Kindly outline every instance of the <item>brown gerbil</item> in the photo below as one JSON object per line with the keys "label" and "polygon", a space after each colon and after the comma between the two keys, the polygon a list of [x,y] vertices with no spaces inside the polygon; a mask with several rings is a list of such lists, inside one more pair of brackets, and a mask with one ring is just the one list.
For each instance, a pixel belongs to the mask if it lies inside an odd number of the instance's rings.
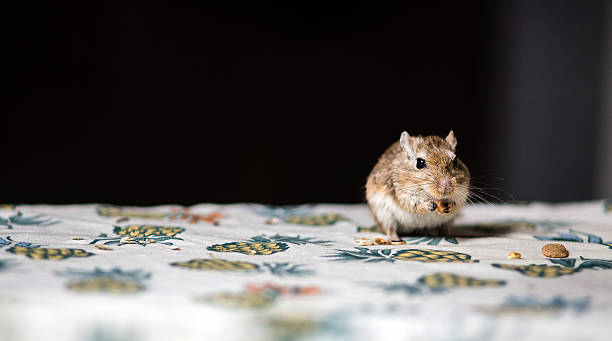
{"label": "brown gerbil", "polygon": [[457,141],[451,130],[446,139],[436,136],[411,136],[406,132],[402,133],[399,141],[390,146],[380,158],[368,177],[366,187],[366,198],[380,231],[386,233],[390,240],[399,240],[399,234],[407,234],[423,228],[437,228],[438,233],[448,233],[448,229],[459,210],[468,199],[470,178],[468,168],[457,157],[455,153]]}

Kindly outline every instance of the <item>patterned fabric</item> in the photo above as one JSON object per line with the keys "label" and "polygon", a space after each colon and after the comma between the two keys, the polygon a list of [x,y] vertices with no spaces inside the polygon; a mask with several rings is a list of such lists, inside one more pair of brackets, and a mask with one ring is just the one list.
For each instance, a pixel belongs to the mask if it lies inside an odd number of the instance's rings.
{"label": "patterned fabric", "polygon": [[[401,245],[357,245],[354,239],[383,237],[373,226],[373,219],[366,205],[312,205],[273,207],[255,204],[136,207],[105,205],[0,205],[0,335],[7,340],[363,340],[498,340],[609,340],[612,311],[612,211],[610,201],[558,204],[528,203],[466,206],[450,236],[408,236]],[[541,249],[545,243],[562,243],[570,252],[569,258],[556,259],[543,257]],[[522,259],[507,259],[511,250],[522,254]]]}

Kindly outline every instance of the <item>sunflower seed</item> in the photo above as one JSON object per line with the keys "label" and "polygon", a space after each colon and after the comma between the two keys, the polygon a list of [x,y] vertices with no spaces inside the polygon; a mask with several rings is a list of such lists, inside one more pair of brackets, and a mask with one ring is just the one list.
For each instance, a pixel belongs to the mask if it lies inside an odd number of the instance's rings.
{"label": "sunflower seed", "polygon": [[107,247],[103,245],[99,245],[95,244],[97,245],[93,245],[97,248],[101,250],[114,250],[111,248]]}
{"label": "sunflower seed", "polygon": [[520,253],[514,251],[510,252],[510,253],[507,258],[510,259],[521,259],[521,255],[522,256]]}

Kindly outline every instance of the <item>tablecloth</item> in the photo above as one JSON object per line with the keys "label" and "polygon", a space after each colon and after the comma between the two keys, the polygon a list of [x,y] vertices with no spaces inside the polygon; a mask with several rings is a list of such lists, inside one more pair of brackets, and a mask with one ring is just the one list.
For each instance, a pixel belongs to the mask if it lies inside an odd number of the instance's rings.
{"label": "tablecloth", "polygon": [[[404,245],[358,245],[354,239],[385,237],[374,229],[373,217],[365,204],[313,204],[278,207],[251,203],[218,205],[131,207],[102,204],[59,205],[0,205],[0,340],[378,340],[495,340],[609,340],[612,336],[612,201],[600,200],[557,204],[519,202],[502,204],[478,204],[464,207],[451,233],[445,236],[418,235],[403,237]],[[546,258],[541,250],[546,243],[562,243],[570,253],[568,258]],[[521,254],[521,259],[507,259],[512,250]]]}

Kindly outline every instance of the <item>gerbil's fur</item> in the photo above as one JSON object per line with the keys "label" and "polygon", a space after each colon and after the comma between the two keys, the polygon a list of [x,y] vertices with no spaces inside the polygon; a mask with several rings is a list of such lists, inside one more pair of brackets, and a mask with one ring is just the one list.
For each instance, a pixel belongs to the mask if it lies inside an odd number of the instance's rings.
{"label": "gerbil's fur", "polygon": [[[375,219],[378,229],[387,234],[388,239],[399,240],[399,234],[414,233],[417,229],[436,228],[439,233],[448,233],[448,230],[459,210],[465,203],[469,194],[470,173],[464,163],[456,158],[455,150],[457,142],[452,130],[445,139],[437,136],[413,137],[403,132],[399,141],[391,145],[380,158],[368,177],[366,187],[366,198]],[[425,162],[422,168],[417,168],[417,159],[421,159]]]}

